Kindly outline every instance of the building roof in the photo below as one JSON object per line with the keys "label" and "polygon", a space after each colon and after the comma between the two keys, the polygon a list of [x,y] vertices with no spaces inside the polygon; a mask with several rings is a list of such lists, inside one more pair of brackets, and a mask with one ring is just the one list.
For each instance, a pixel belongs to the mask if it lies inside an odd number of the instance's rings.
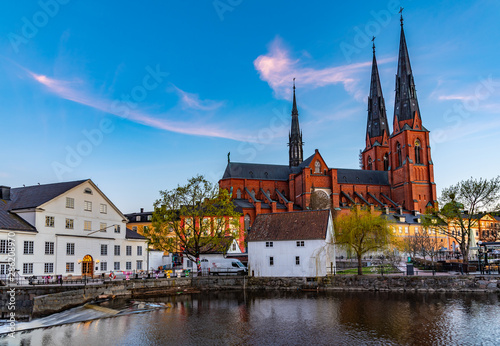
{"label": "building roof", "polygon": [[126,239],[138,239],[143,240],[147,239],[147,238],[132,230],[128,228],[126,228]]}
{"label": "building roof", "polygon": [[309,211],[286,212],[266,214],[259,214],[256,218],[251,229],[248,234],[248,241],[265,241],[270,240],[274,241],[283,240],[302,240],[325,239],[327,234],[327,229],[330,212],[329,210],[313,210]]}
{"label": "building roof", "polygon": [[[151,216],[153,213],[153,211],[149,211],[151,212],[144,212],[134,213],[124,214],[127,219],[128,219],[128,223],[145,222],[150,222],[153,220],[148,220],[148,216]],[[140,220],[138,221],[137,222],[137,217],[140,217]]]}
{"label": "building roof", "polygon": [[[0,209],[0,229],[8,230],[33,232],[37,233],[36,228],[31,225],[27,222],[18,216],[6,210]],[[4,204],[1,200],[0,204]]]}
{"label": "building roof", "polygon": [[389,185],[388,171],[367,170],[353,169],[342,169],[338,168],[337,171],[337,182],[340,184],[354,184],[377,185]]}

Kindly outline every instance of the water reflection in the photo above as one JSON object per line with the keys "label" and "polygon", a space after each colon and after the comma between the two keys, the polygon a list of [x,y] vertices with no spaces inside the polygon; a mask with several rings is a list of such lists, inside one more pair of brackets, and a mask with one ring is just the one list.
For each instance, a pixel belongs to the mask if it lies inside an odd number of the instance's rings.
{"label": "water reflection", "polygon": [[[500,308],[498,295],[369,293],[360,292],[334,293],[267,292],[263,293],[220,292],[216,293],[149,299],[145,301],[170,303],[172,308],[41,329],[16,334],[16,339],[0,338],[0,345],[174,345],[297,345],[301,344],[340,345],[378,344],[391,345],[442,345],[455,344],[466,345],[487,344],[496,345],[500,340]],[[115,300],[108,305],[118,309],[129,309],[130,302]]]}

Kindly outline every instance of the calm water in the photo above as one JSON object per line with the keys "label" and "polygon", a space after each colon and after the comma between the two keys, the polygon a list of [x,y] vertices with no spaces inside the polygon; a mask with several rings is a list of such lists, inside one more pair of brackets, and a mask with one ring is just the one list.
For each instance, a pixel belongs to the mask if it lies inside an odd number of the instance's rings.
{"label": "calm water", "polygon": [[[362,344],[391,345],[500,345],[500,295],[428,294],[374,293],[300,293],[278,292],[260,294],[223,293],[148,299],[149,302],[171,302],[171,308],[46,328],[42,328],[15,334],[15,339],[0,337],[0,345],[158,345],[306,345],[310,344],[331,345],[358,345]],[[114,301],[109,307],[132,312],[130,301]]]}

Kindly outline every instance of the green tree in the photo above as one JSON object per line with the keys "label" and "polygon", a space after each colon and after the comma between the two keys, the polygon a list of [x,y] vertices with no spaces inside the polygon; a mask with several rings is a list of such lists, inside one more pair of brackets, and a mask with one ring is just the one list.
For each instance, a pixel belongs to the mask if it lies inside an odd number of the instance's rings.
{"label": "green tree", "polygon": [[362,275],[362,256],[367,253],[384,249],[391,243],[393,237],[386,219],[374,214],[368,209],[364,209],[354,206],[350,213],[338,215],[335,219],[335,235],[336,243],[348,250],[350,250],[355,253],[358,261],[358,275]]}
{"label": "green tree", "polygon": [[460,182],[442,190],[440,201],[442,208],[430,208],[423,217],[423,222],[424,227],[431,227],[437,229],[440,233],[452,238],[455,240],[460,249],[464,262],[468,264],[469,253],[471,244],[474,239],[473,229],[478,227],[480,216],[480,212],[486,212],[497,211],[499,208],[498,203],[500,195],[500,176],[490,180],[481,178],[477,179],[472,178]]}
{"label": "green tree", "polygon": [[178,185],[176,189],[160,191],[161,198],[155,202],[152,220],[153,228],[144,231],[144,236],[148,238],[152,246],[159,250],[182,253],[197,264],[198,272],[201,268],[199,259],[201,251],[208,252],[218,248],[227,242],[227,236],[238,238],[239,234],[239,218],[241,214],[235,211],[235,207],[227,190],[222,189],[206,180],[203,176],[199,175],[188,180],[187,184],[183,186]]}

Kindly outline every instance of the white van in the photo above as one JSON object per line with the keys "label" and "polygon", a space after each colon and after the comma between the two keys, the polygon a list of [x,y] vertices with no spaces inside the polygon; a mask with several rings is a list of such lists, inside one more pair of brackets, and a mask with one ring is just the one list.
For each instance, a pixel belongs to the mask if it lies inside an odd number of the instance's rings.
{"label": "white van", "polygon": [[[214,259],[208,261],[208,267],[210,275],[228,275],[232,274],[239,275],[247,275],[247,268],[242,264],[240,260],[236,259]],[[203,260],[202,265],[203,267]]]}

